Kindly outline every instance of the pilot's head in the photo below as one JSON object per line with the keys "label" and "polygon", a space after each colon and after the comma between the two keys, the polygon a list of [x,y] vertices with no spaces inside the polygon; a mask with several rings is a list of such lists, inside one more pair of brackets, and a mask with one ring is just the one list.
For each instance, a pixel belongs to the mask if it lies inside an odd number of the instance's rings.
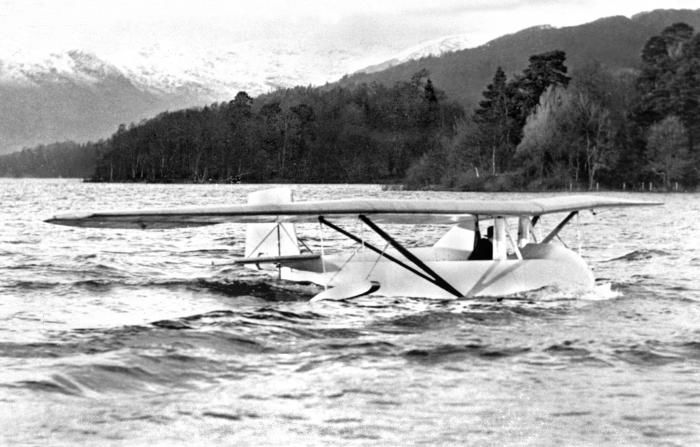
{"label": "pilot's head", "polygon": [[487,239],[491,240],[492,239],[493,239],[494,232],[494,228],[493,226],[489,226],[487,229]]}

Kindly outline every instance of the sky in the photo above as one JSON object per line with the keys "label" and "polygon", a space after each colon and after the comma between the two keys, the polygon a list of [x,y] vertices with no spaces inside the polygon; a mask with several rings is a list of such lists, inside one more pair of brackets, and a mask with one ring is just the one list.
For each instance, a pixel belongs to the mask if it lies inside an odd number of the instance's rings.
{"label": "sky", "polygon": [[536,25],[568,26],[580,24],[611,15],[632,15],[639,12],[662,8],[700,8],[699,0],[431,0],[199,0],[0,0],[0,50],[36,54],[75,48],[103,54],[128,54],[153,45],[178,48],[185,52],[206,50],[221,51],[239,42],[275,39],[328,49],[397,52],[423,42],[446,36],[466,34],[474,47],[496,37]]}

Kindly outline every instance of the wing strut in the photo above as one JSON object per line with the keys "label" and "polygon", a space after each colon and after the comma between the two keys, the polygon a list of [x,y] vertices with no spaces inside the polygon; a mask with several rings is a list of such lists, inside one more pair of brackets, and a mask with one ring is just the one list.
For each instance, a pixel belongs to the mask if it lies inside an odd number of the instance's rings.
{"label": "wing strut", "polygon": [[394,239],[375,224],[369,218],[364,215],[358,215],[359,219],[367,225],[396,249],[400,253],[413,263],[424,272],[432,278],[431,282],[457,297],[462,297],[462,294],[416,256],[400,244]]}
{"label": "wing strut", "polygon": [[558,235],[558,234],[563,228],[574,216],[578,215],[578,211],[573,211],[557,225],[543,240],[542,243],[549,243],[552,239]]}

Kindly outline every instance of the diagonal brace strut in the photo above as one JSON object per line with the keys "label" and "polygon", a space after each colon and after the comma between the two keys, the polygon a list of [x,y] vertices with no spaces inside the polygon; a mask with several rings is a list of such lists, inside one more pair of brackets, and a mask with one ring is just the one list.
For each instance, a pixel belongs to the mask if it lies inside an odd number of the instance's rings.
{"label": "diagonal brace strut", "polygon": [[555,236],[556,238],[559,233],[570,220],[578,214],[578,211],[573,211],[557,225],[543,240],[542,243],[549,243]]}
{"label": "diagonal brace strut", "polygon": [[417,257],[380,228],[365,215],[358,215],[359,219],[367,225],[385,240],[393,246],[396,250],[433,279],[431,282],[457,297],[462,297],[463,295],[438,274]]}

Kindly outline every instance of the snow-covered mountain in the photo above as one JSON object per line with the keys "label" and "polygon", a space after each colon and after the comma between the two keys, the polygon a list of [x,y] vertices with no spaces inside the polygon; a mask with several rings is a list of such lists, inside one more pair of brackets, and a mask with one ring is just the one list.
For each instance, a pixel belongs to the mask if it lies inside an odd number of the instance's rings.
{"label": "snow-covered mountain", "polygon": [[0,85],[13,85],[23,87],[34,87],[49,83],[60,83],[73,82],[83,85],[90,85],[112,77],[119,77],[123,74],[115,67],[101,60],[93,55],[74,50],[63,53],[54,53],[39,57],[26,57],[6,58],[0,64]]}
{"label": "snow-covered mountain", "polygon": [[[282,39],[236,43],[220,53],[213,50],[186,51],[175,48],[164,48],[158,45],[136,51],[99,55],[91,52],[72,50],[44,55],[29,55],[18,53],[0,56],[0,85],[39,86],[54,82],[60,83],[74,82],[80,85],[96,84],[110,78],[120,78],[129,82],[136,88],[155,95],[178,95],[184,93],[189,97],[200,98],[206,101],[231,99],[241,89],[254,96],[282,87],[301,85],[321,85],[327,82],[332,82],[366,64],[372,63],[376,58],[360,52],[306,48],[302,43]],[[391,60],[404,60],[407,56],[402,54]]]}
{"label": "snow-covered mountain", "polygon": [[322,85],[365,67],[362,71],[376,71],[408,60],[464,48],[468,42],[463,35],[433,41],[392,55],[384,47],[347,51],[291,40],[256,40],[231,44],[226,50],[169,48],[157,45],[138,50],[126,49],[108,54],[77,50],[57,51],[48,54],[32,53],[25,50],[0,52],[0,153],[38,144],[70,139],[77,141],[95,140],[109,136],[120,123],[136,122],[164,111],[231,100],[240,90],[254,96],[280,88],[302,85]]}
{"label": "snow-covered mountain", "polygon": [[382,62],[368,66],[356,71],[358,73],[374,73],[407,62],[407,61],[420,59],[431,56],[440,56],[447,53],[468,48],[474,45],[468,35],[455,35],[429,41],[402,51],[391,58]]}
{"label": "snow-covered mountain", "polygon": [[153,93],[176,93],[184,89],[211,99],[229,99],[242,90],[253,96],[279,88],[310,84],[317,85],[334,81],[348,72],[349,67],[354,67],[363,55],[340,50],[323,52],[303,47],[303,43],[286,40],[258,40],[233,44],[221,53],[211,50],[189,51],[185,52],[177,49],[168,49],[157,46],[141,50],[135,55],[116,56],[110,59],[134,84]]}

